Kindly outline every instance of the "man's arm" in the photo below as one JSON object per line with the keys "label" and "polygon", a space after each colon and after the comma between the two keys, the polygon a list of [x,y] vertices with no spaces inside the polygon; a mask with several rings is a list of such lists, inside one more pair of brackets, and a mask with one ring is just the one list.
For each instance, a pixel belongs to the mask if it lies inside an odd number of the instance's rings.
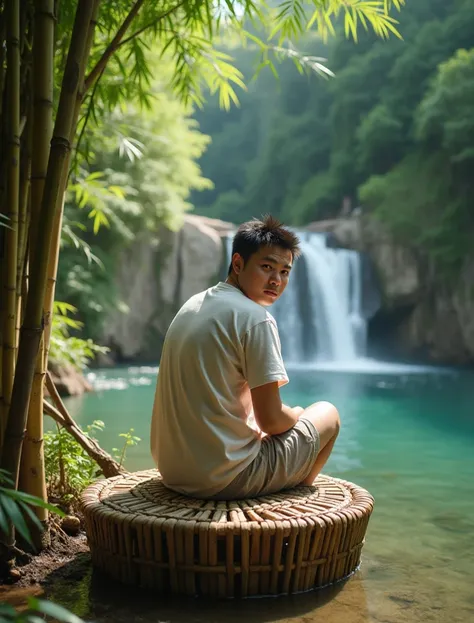
{"label": "man's arm", "polygon": [[256,422],[261,431],[269,435],[277,435],[285,432],[290,429],[297,423],[299,416],[303,411],[300,407],[292,408],[285,405],[281,401],[278,382],[272,382],[252,389],[251,393],[254,413]]}

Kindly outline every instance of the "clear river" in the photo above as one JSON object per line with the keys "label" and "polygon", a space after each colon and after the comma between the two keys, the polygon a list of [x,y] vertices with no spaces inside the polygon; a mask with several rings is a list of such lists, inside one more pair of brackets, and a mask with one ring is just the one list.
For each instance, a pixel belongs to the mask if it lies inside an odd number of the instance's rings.
{"label": "clear river", "polygon": [[[326,468],[327,473],[354,481],[370,490],[375,498],[375,509],[369,525],[361,569],[342,586],[320,592],[286,598],[248,600],[243,602],[210,604],[198,601],[164,601],[153,595],[131,593],[116,586],[97,588],[92,577],[83,580],[80,591],[65,591],[60,587],[51,595],[88,620],[106,623],[168,621],[172,623],[220,623],[277,621],[341,623],[429,623],[470,623],[474,617],[474,373],[373,364],[362,361],[350,371],[342,366],[289,368],[290,382],[283,390],[283,398],[288,404],[305,406],[318,399],[334,401],[341,413],[343,426],[333,455]],[[119,434],[133,428],[142,441],[127,453],[126,466],[131,470],[152,467],[149,449],[149,426],[157,368],[125,368],[94,372],[92,376],[97,392],[68,400],[68,407],[83,428],[97,418],[105,421],[105,430],[97,436],[108,451],[120,444]]]}

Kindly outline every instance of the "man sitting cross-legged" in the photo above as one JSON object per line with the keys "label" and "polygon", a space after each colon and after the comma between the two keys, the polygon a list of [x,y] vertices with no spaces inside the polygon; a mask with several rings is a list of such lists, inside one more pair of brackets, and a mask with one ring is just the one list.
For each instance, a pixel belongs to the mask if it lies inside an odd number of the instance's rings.
{"label": "man sitting cross-legged", "polygon": [[[330,455],[340,428],[338,409],[328,402],[317,402],[306,409],[282,405],[279,388],[289,381],[282,358],[277,325],[267,308],[280,297],[289,281],[293,264],[300,253],[298,237],[270,216],[261,221],[253,220],[240,226],[234,238],[228,279],[188,299],[171,323],[165,339],[159,370],[151,427],[151,447],[153,457],[166,485],[177,492],[200,498],[231,499],[254,497],[313,482]],[[250,425],[254,419],[258,427]]]}

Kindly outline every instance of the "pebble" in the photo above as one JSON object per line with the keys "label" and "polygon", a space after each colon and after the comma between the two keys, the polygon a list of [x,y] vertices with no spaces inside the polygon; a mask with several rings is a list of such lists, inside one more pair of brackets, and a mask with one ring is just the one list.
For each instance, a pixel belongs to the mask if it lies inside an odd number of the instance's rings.
{"label": "pebble", "polygon": [[71,536],[75,536],[79,533],[80,529],[80,520],[76,516],[68,515],[62,519],[61,523],[61,527],[67,534]]}

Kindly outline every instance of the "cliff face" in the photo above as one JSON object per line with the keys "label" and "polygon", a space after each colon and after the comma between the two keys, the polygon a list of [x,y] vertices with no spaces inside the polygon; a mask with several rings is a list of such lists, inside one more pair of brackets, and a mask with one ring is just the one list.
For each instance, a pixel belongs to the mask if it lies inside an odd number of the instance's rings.
{"label": "cliff face", "polygon": [[311,223],[309,230],[332,232],[337,243],[342,246],[364,252],[369,256],[375,269],[382,295],[382,305],[374,320],[379,334],[390,337],[391,346],[399,355],[406,356],[422,355],[435,362],[461,364],[474,362],[474,256],[466,257],[462,269],[457,277],[449,283],[441,285],[432,267],[413,250],[397,244],[380,223],[370,218],[359,216]]}
{"label": "cliff face", "polygon": [[[457,279],[448,285],[440,286],[432,269],[412,250],[397,244],[378,222],[359,215],[345,218],[308,224],[308,230],[331,232],[336,245],[360,251],[369,259],[373,270],[364,272],[369,275],[374,272],[382,297],[381,303],[364,296],[365,316],[370,319],[373,345],[385,344],[384,356],[396,355],[409,358],[421,356],[434,362],[459,364],[474,362],[474,256],[468,257]],[[129,361],[156,362],[159,358],[165,333],[175,313],[189,297],[215,283],[223,266],[224,252],[223,237],[236,228],[230,223],[188,214],[180,231],[161,233],[159,237],[146,234],[125,250],[117,268],[117,286],[127,310],[115,310],[107,324],[104,340],[112,349],[112,356],[115,361]],[[375,292],[371,284],[367,284],[366,293]]]}
{"label": "cliff face", "polygon": [[233,230],[233,225],[217,220],[186,214],[183,226],[178,232],[162,231],[158,237],[148,233],[137,239],[133,245],[125,250],[117,267],[116,285],[124,306],[113,313],[107,323],[103,340],[111,349],[112,359],[130,361],[156,362],[159,358],[165,333],[173,317],[184,302],[194,294],[205,289],[215,282],[223,261],[223,251],[222,236]]}

